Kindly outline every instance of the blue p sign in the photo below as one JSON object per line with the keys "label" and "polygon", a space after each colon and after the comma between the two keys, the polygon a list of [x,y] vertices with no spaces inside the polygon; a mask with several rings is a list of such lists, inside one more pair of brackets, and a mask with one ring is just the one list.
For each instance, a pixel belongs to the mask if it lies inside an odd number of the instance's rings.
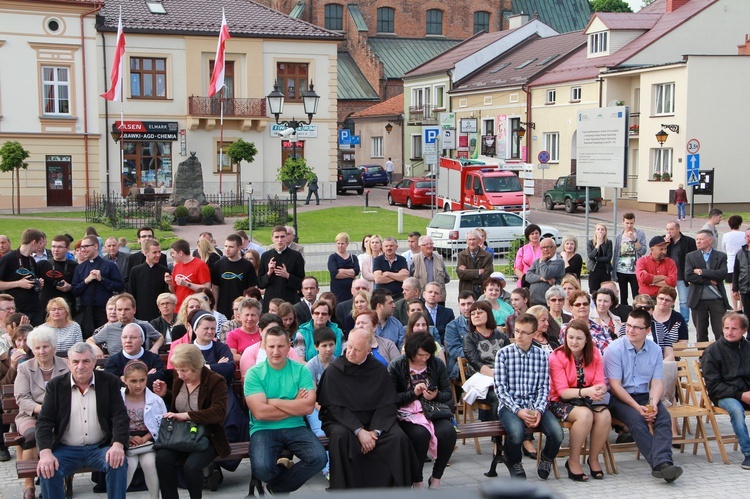
{"label": "blue p sign", "polygon": [[351,142],[351,137],[350,130],[346,129],[340,129],[339,132],[339,144],[345,145],[349,145]]}
{"label": "blue p sign", "polygon": [[429,129],[425,129],[424,132],[424,140],[426,144],[435,143],[439,134],[440,133],[439,128],[431,128]]}

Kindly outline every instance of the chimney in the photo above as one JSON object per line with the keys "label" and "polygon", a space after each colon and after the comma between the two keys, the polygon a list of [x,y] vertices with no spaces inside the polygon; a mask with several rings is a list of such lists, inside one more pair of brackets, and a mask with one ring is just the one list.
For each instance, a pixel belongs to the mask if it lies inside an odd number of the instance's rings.
{"label": "chimney", "polygon": [[522,13],[517,15],[511,16],[508,17],[508,23],[509,29],[515,29],[520,27],[524,25],[529,22],[529,15]]}
{"label": "chimney", "polygon": [[750,35],[746,34],[745,37],[744,43],[740,45],[738,45],[738,55],[750,55]]}
{"label": "chimney", "polygon": [[670,13],[687,3],[688,3],[689,0],[666,0],[666,13]]}

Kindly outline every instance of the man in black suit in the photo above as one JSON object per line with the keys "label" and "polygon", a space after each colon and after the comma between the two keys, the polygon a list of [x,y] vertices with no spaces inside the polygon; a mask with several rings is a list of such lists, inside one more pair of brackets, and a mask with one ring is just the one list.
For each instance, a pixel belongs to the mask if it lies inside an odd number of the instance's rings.
{"label": "man in black suit", "polygon": [[[146,259],[145,253],[142,251],[138,251],[130,254],[125,267],[125,272],[123,275],[123,281],[127,284],[130,276],[130,272],[133,267],[145,263]],[[137,236],[138,241],[143,251],[143,243],[149,239],[154,239],[154,230],[150,227],[145,226],[138,229]],[[168,267],[166,254],[162,253],[158,264]]]}
{"label": "man in black suit", "polygon": [[665,239],[669,244],[666,255],[677,263],[678,277],[676,288],[678,293],[679,307],[679,311],[685,320],[689,321],[690,310],[687,304],[688,298],[688,286],[685,277],[685,263],[686,255],[691,252],[697,250],[695,239],[682,233],[679,222],[674,221],[667,223]]}
{"label": "man in black suit", "polygon": [[319,290],[318,280],[314,276],[308,275],[303,279],[301,288],[303,297],[301,301],[293,306],[297,318],[298,324],[304,324],[312,319],[311,310],[312,305],[315,303]]}
{"label": "man in black suit", "polygon": [[158,296],[163,293],[169,293],[169,287],[164,278],[165,274],[169,273],[169,269],[159,263],[162,254],[160,244],[156,239],[147,239],[143,245],[143,250],[146,257],[145,263],[133,267],[130,272],[130,277],[127,284],[127,289],[135,298],[138,307],[135,316],[138,320],[150,321],[161,316],[157,301]]}
{"label": "man in black suit", "polygon": [[275,226],[272,233],[274,248],[263,253],[260,262],[260,268],[258,272],[258,287],[265,290],[263,301],[263,313],[267,312],[270,301],[274,298],[280,298],[292,304],[299,303],[299,294],[305,274],[305,261],[300,253],[287,246],[287,229],[283,226]]}
{"label": "man in black suit", "polygon": [[438,282],[429,282],[425,287],[422,295],[429,320],[429,325],[435,326],[439,334],[439,341],[442,345],[446,327],[455,318],[453,310],[438,303],[444,299],[443,290]]}
{"label": "man in black suit", "polygon": [[693,323],[696,329],[698,342],[708,341],[708,325],[709,319],[715,339],[722,337],[722,317],[730,307],[727,298],[724,284],[727,274],[727,255],[713,248],[713,234],[708,230],[700,230],[695,238],[697,250],[686,255],[685,277],[689,285],[688,305],[693,315]]}
{"label": "man in black suit", "polygon": [[53,378],[47,385],[47,391],[36,425],[36,438],[40,456],[36,471],[40,478],[43,497],[48,498],[64,497],[63,479],[84,466],[105,472],[108,498],[125,499],[127,484],[127,465],[125,461],[125,452],[129,439],[129,418],[120,391],[120,384],[117,376],[101,371],[95,371],[95,360],[93,348],[85,342],[78,342],[68,352],[68,365],[71,373]]}

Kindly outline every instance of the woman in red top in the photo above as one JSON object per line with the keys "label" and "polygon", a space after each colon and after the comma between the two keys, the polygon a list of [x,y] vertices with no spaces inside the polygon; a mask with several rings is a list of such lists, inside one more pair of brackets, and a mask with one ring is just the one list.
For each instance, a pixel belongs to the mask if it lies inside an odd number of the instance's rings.
{"label": "woman in red top", "polygon": [[549,359],[550,379],[550,402],[548,408],[561,420],[573,423],[570,432],[570,456],[566,466],[569,478],[575,481],[586,481],[589,477],[584,474],[580,462],[580,453],[586,437],[590,435],[590,456],[588,460],[591,476],[596,479],[603,479],[603,472],[597,458],[604,446],[611,427],[611,417],[606,405],[609,397],[605,381],[602,358],[592,339],[587,322],[576,318],[567,325],[564,343],[551,354]]}

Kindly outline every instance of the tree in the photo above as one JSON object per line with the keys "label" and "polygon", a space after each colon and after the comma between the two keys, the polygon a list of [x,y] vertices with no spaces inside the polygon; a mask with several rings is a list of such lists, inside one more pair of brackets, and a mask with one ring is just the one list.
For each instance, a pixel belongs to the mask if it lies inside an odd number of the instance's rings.
{"label": "tree", "polygon": [[590,0],[590,3],[592,12],[620,12],[631,13],[633,12],[629,5],[626,1],[622,0]]}
{"label": "tree", "polygon": [[231,144],[227,150],[227,155],[232,163],[237,164],[237,193],[239,193],[241,189],[240,184],[240,164],[242,160],[252,163],[258,151],[253,142],[247,142],[242,139],[239,139]]}
{"label": "tree", "polygon": [[[31,155],[27,150],[23,149],[22,145],[16,141],[9,141],[4,143],[0,151],[0,157],[2,157],[2,161],[0,161],[0,172],[12,172],[12,206],[13,214],[20,214],[20,169],[27,169],[29,164],[23,161]],[[13,198],[13,191],[14,185],[16,190],[15,201]]]}
{"label": "tree", "polygon": [[643,8],[651,4],[655,0],[642,0],[642,8]]}

